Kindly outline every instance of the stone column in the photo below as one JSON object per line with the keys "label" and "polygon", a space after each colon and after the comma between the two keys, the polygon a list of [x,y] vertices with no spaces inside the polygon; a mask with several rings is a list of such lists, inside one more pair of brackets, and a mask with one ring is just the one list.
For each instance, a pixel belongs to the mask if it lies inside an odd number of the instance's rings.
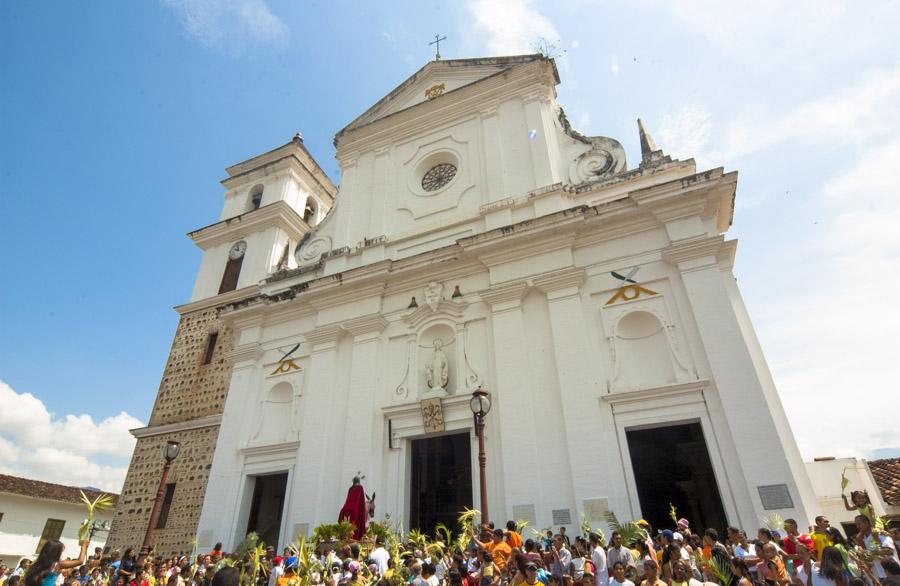
{"label": "stone column", "polygon": [[342,323],[344,328],[353,336],[353,350],[350,374],[350,381],[346,422],[346,437],[344,443],[341,478],[346,478],[347,486],[358,471],[362,471],[367,477],[366,490],[371,494],[380,480],[377,475],[382,457],[382,442],[380,436],[383,427],[377,424],[383,419],[376,405],[376,397],[378,389],[378,360],[381,347],[381,333],[389,324],[381,314],[371,314]]}
{"label": "stone column", "polygon": [[748,490],[749,494],[737,499],[740,525],[749,526],[768,513],[762,507],[757,487],[763,485],[787,484],[795,508],[778,511],[785,517],[794,515],[799,519],[809,519],[807,513],[815,510],[815,498],[794,438],[783,416],[783,409],[774,388],[766,389],[767,368],[762,354],[755,357],[742,329],[724,280],[734,277],[720,265],[716,255],[725,250],[722,237],[700,237],[674,244],[664,250],[664,259],[677,267],[682,279],[724,413],[728,430],[741,457],[740,465],[747,484],[738,482],[733,488],[738,491]]}
{"label": "stone column", "polygon": [[592,322],[584,309],[579,289],[585,278],[584,269],[570,268],[547,274],[535,279],[534,286],[546,293],[553,339],[553,348],[568,450],[569,467],[572,479],[573,523],[578,524],[576,512],[582,510],[584,498],[607,497],[612,501],[618,494],[621,483],[610,482],[610,478],[622,478],[620,459],[612,449],[595,449],[599,446],[614,446],[616,441],[614,425],[610,409],[599,406],[600,382],[603,377],[598,365],[603,363],[590,353],[594,346],[591,342],[588,327]]}
{"label": "stone column", "polygon": [[523,343],[526,338],[522,302],[527,290],[526,284],[520,283],[494,288],[481,292],[481,298],[491,306],[492,332],[496,381],[496,389],[485,389],[491,392],[492,407],[486,421],[487,465],[490,509],[495,522],[503,522],[512,514],[512,505],[533,503],[540,509],[542,479],[534,464],[537,460],[532,397],[533,393],[527,352]]}
{"label": "stone column", "polygon": [[336,448],[338,435],[343,438],[345,430],[342,420],[346,407],[346,397],[336,389],[336,373],[338,365],[338,343],[346,331],[336,325],[328,325],[303,335],[311,347],[309,369],[306,377],[299,454],[293,486],[292,497],[293,509],[292,514],[294,523],[309,523],[310,528],[325,522],[336,523],[340,505],[332,511],[339,470],[335,465],[343,455]]}

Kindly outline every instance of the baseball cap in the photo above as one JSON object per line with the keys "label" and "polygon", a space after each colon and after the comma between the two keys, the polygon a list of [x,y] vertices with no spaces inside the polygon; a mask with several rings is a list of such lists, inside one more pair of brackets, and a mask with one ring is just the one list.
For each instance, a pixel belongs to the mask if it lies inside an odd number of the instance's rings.
{"label": "baseball cap", "polygon": [[674,540],[674,535],[672,531],[668,529],[667,529],[660,531],[659,534],[666,538],[669,542]]}

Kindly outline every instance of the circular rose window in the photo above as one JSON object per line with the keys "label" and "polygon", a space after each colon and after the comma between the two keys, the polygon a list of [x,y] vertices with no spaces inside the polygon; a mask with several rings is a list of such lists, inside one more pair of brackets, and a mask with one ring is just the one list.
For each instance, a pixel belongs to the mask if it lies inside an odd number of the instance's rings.
{"label": "circular rose window", "polygon": [[455,176],[457,172],[457,167],[450,163],[442,163],[432,167],[426,172],[422,178],[421,185],[424,191],[429,192],[436,191],[449,183]]}

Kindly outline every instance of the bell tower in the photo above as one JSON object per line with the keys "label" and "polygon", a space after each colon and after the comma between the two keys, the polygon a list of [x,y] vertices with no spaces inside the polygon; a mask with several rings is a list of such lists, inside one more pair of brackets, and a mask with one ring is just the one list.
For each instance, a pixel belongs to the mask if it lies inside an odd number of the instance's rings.
{"label": "bell tower", "polygon": [[219,221],[187,234],[204,253],[189,302],[176,308],[180,319],[147,427],[131,430],[137,441],[107,543],[114,549],[140,545],[147,529],[164,462],[163,453],[168,440],[181,442],[181,450],[171,467],[152,541],[156,553],[164,555],[190,552],[196,533],[231,374],[227,353],[232,349],[232,334],[218,319],[217,307],[255,295],[260,281],[276,273],[296,268],[295,248],[308,232],[322,220],[332,206],[337,189],[305,147],[299,132],[289,143],[226,169],[228,177],[221,182],[226,191]]}

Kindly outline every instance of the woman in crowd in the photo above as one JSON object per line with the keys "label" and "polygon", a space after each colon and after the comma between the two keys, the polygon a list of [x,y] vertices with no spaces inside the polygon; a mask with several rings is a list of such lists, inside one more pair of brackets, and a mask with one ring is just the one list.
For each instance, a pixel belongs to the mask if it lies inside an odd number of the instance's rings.
{"label": "woman in crowd", "polygon": [[38,557],[25,574],[25,586],[55,586],[58,577],[60,572],[76,568],[84,563],[89,544],[88,540],[82,540],[78,559],[60,560],[65,547],[59,540],[48,540],[42,547]]}

